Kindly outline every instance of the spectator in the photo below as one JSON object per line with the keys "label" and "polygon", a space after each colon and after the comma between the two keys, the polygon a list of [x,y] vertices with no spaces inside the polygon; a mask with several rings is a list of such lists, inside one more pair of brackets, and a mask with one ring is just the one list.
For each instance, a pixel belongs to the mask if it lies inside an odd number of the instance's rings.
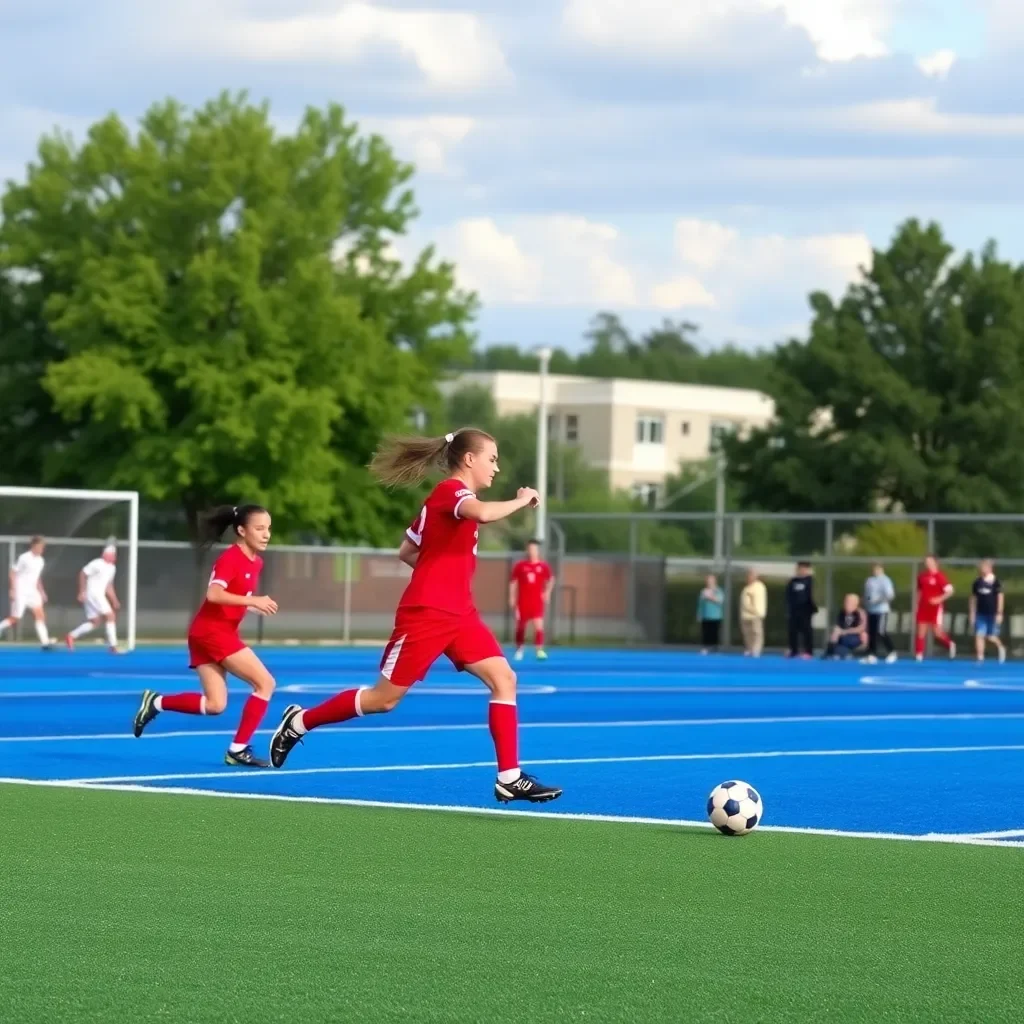
{"label": "spectator", "polygon": [[971,595],[969,599],[969,617],[971,630],[974,634],[976,657],[979,662],[984,661],[986,639],[996,647],[999,662],[1003,663],[1006,658],[1006,649],[1000,638],[1000,631],[1003,620],[1005,596],[1001,582],[994,572],[994,566],[992,560],[986,559],[980,563],[978,576],[973,583]]}
{"label": "spectator", "polygon": [[831,658],[855,654],[868,643],[868,622],[864,609],[860,607],[860,600],[857,594],[846,594],[842,607],[837,616],[824,657]]}
{"label": "spectator", "polygon": [[864,659],[867,664],[875,664],[877,661],[879,642],[885,647],[885,659],[888,664],[898,660],[887,628],[888,618],[895,595],[894,585],[881,563],[875,563],[872,570],[872,575],[867,578],[864,589],[864,606],[867,614],[868,630],[868,656]]}
{"label": "spectator", "polygon": [[715,575],[709,574],[706,578],[706,583],[699,596],[697,611],[697,617],[701,625],[701,636],[702,654],[707,654],[709,650],[718,648],[724,608],[724,595],[722,589],[718,587]]}
{"label": "spectator", "polygon": [[812,657],[813,645],[812,619],[818,609],[814,601],[812,568],[809,562],[801,561],[796,565],[796,575],[788,582],[785,593],[789,640],[788,657],[800,656],[806,659]]}
{"label": "spectator", "polygon": [[760,657],[764,643],[764,625],[767,609],[767,589],[754,569],[749,569],[747,576],[747,582],[740,595],[740,622],[745,656]]}

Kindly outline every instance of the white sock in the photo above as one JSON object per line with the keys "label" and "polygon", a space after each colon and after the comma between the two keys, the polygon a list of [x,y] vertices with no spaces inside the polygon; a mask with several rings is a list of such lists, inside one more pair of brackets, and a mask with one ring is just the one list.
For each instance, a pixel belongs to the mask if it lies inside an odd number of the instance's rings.
{"label": "white sock", "polygon": [[520,778],[521,774],[521,769],[517,767],[517,768],[500,771],[497,776],[498,781],[502,783],[507,784],[514,782]]}
{"label": "white sock", "polygon": [[154,701],[154,708],[159,712],[163,711],[162,697],[157,696]]}
{"label": "white sock", "polygon": [[44,646],[48,646],[50,642],[50,639],[47,628],[44,622],[40,620],[35,620],[35,629],[40,642]]}
{"label": "white sock", "polygon": [[305,735],[308,731],[304,723],[303,716],[303,712],[300,711],[292,720],[291,727],[300,735]]}
{"label": "white sock", "polygon": [[246,749],[246,745],[241,743],[233,742],[229,744],[229,752],[233,753],[237,753],[242,751],[242,750]]}
{"label": "white sock", "polygon": [[106,638],[109,646],[113,648],[117,646],[116,624],[109,620],[105,625]]}
{"label": "white sock", "polygon": [[72,639],[77,639],[89,633],[95,628],[92,622],[87,621],[74,629],[70,634]]}

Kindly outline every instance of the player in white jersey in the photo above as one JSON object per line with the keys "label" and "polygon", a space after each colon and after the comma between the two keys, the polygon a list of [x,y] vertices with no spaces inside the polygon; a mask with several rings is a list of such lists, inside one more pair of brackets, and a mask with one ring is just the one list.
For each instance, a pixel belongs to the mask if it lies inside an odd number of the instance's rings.
{"label": "player in white jersey", "polygon": [[75,641],[90,632],[104,620],[107,643],[111,653],[118,653],[115,614],[120,607],[113,583],[116,572],[117,551],[115,545],[108,545],[103,551],[102,556],[91,561],[80,571],[78,601],[83,604],[87,620],[67,635],[65,641],[69,649],[74,649]]}
{"label": "player in white jersey", "polygon": [[29,550],[21,554],[9,572],[10,615],[0,622],[0,634],[17,624],[28,609],[32,611],[36,633],[43,648],[48,650],[52,644],[46,625],[44,607],[47,597],[41,578],[45,562],[43,555],[45,548],[45,539],[37,535],[31,539]]}

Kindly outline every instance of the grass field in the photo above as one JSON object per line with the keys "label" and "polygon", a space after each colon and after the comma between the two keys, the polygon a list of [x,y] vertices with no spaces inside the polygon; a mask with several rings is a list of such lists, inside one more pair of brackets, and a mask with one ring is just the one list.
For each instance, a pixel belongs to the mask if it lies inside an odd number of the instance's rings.
{"label": "grass field", "polygon": [[[906,664],[873,668],[624,652],[555,652],[551,662],[520,666],[523,759],[566,791],[559,803],[514,814],[493,804],[491,752],[480,691],[445,669],[414,690],[398,714],[318,732],[277,772],[237,772],[220,763],[239,703],[221,720],[161,716],[141,741],[130,738],[129,723],[142,686],[182,689],[190,684],[180,651],[166,648],[115,660],[88,649],[75,655],[0,651],[0,1024],[355,1022],[538,1024],[545,1022],[1017,1022],[1024,997],[1024,810],[1018,797],[1024,766],[1024,674],[1016,665]],[[280,686],[258,748],[286,702],[312,703],[331,691],[372,678],[376,651],[267,650]],[[709,789],[736,776],[758,786],[765,800],[765,823],[749,838],[726,839],[700,823]]]}

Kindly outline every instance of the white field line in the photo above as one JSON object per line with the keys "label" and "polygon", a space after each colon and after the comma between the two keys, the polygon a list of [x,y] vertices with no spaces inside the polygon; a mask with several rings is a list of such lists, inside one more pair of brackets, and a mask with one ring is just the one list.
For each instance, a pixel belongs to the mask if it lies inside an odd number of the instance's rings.
{"label": "white field line", "polygon": [[[126,784],[84,784],[80,781],[36,780],[16,778],[0,778],[0,784],[73,789],[92,789],[104,791],[310,804],[397,810],[423,811],[523,818],[535,817],[572,822],[670,826],[682,828],[711,829],[707,822],[682,819],[608,815],[435,804],[428,804],[303,796],[293,796],[230,792],[192,788],[155,787]],[[912,842],[929,842],[949,844],[1024,848],[1024,842],[1008,842],[969,835],[931,833],[923,835],[822,829],[786,826],[761,825],[756,832],[797,834],[840,838],[879,839]]]}
{"label": "white field line", "polygon": [[[1024,712],[951,713],[927,713],[839,715],[775,716],[728,718],[702,718],[548,722],[519,722],[519,729],[601,729],[754,725],[769,725],[940,721],[961,722],[1011,720],[1024,720]],[[485,723],[463,723],[457,724],[374,726],[364,729],[350,727],[329,727],[317,731],[326,733],[343,732],[355,736],[368,736],[380,733],[483,731],[489,727]],[[0,743],[41,743],[122,740],[136,738],[129,732],[106,733],[0,736]],[[233,736],[236,730],[191,729],[146,733],[145,740]],[[255,735],[271,735],[275,729],[260,729]]]}

